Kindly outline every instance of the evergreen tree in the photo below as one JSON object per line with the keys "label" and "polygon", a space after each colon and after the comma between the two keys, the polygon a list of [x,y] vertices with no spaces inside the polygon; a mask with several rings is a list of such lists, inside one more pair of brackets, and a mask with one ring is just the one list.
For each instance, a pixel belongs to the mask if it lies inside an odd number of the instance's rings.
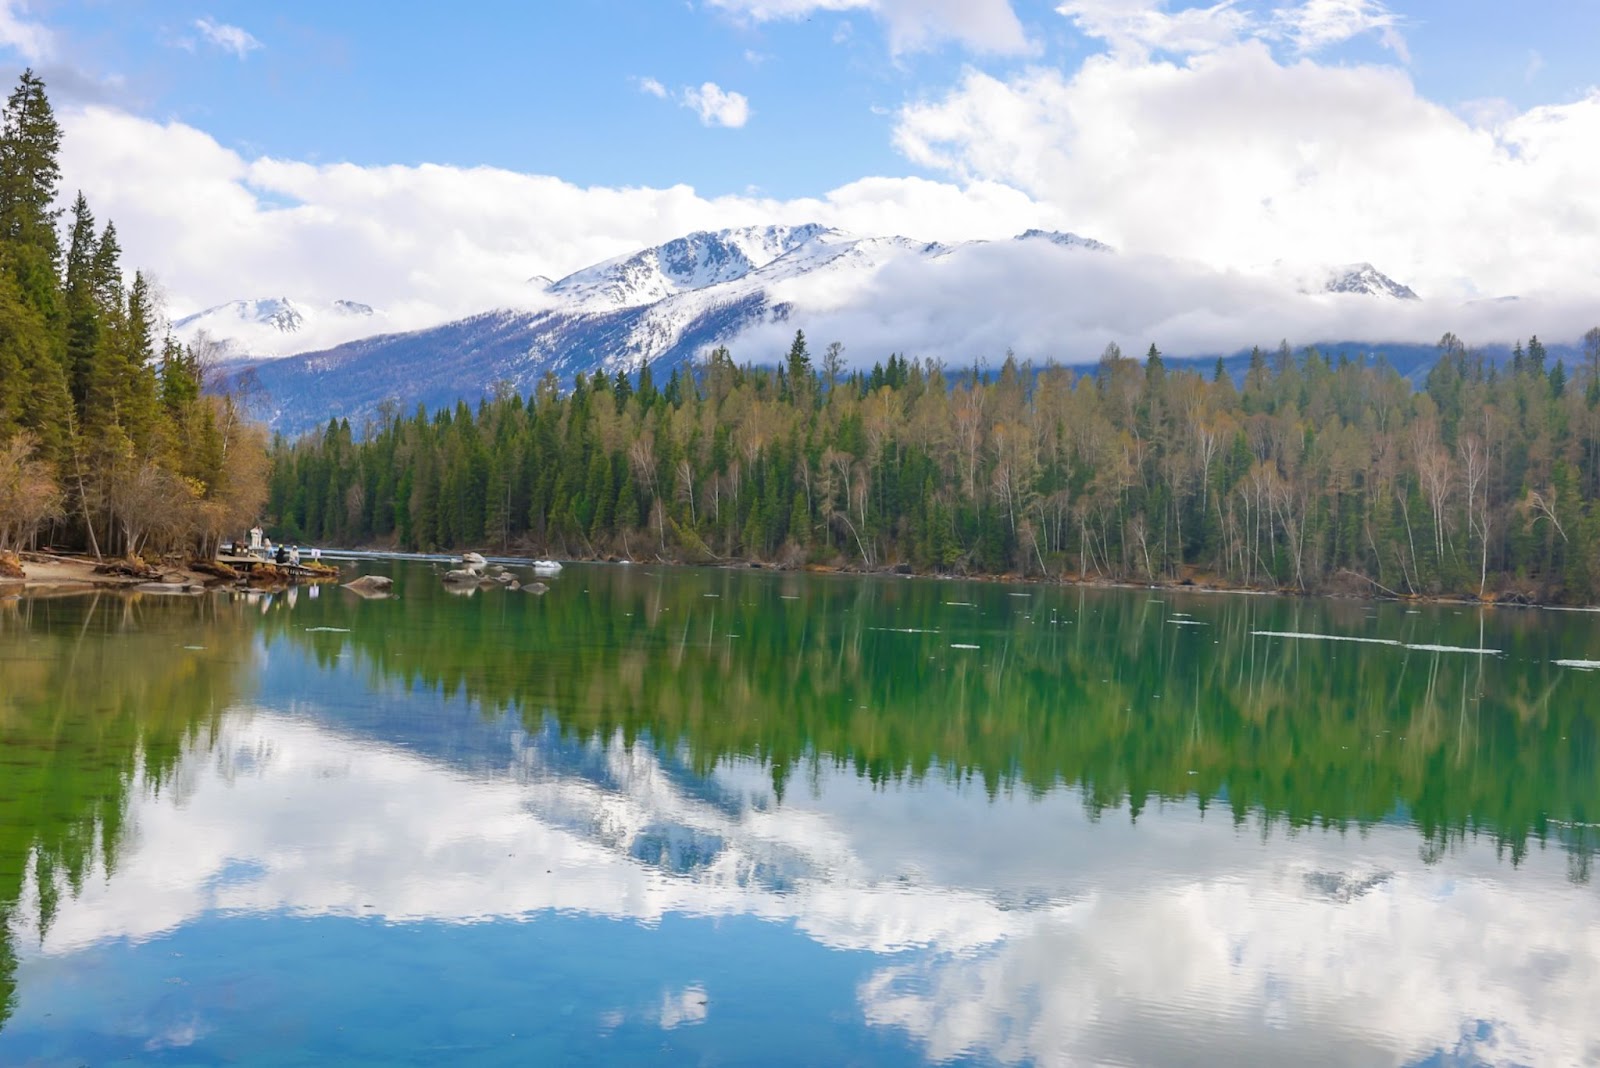
{"label": "evergreen tree", "polygon": [[24,71],[15,90],[8,98],[0,124],[0,247],[4,252],[0,267],[12,276],[22,302],[49,318],[57,309],[58,273],[61,253],[54,206],[60,175],[58,159],[61,132],[44,90],[44,83],[30,70]]}

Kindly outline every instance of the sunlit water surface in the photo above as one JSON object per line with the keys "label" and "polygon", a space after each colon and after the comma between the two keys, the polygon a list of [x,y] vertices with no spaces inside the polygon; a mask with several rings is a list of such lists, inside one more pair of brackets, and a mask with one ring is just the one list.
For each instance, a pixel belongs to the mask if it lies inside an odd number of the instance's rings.
{"label": "sunlit water surface", "polygon": [[544,597],[496,589],[452,597],[428,565],[366,563],[397,578],[398,598],[366,601],[336,588],[269,597],[90,598],[0,603],[0,1064],[324,1064],[1579,1064],[1600,1062],[1600,895],[1590,874],[1600,823],[1600,616],[1581,614],[685,570],[569,566]]}

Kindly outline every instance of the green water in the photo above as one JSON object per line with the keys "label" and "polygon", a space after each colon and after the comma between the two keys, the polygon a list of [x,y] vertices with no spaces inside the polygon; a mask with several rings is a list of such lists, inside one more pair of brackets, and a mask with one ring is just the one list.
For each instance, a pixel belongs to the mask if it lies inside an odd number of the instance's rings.
{"label": "green water", "polygon": [[1600,897],[1590,876],[1600,823],[1599,615],[711,571],[569,566],[544,597],[495,589],[452,596],[426,564],[373,564],[363,569],[395,576],[399,597],[366,601],[338,589],[278,596],[0,601],[0,1063],[1045,1063],[1578,1064],[1600,1059]]}

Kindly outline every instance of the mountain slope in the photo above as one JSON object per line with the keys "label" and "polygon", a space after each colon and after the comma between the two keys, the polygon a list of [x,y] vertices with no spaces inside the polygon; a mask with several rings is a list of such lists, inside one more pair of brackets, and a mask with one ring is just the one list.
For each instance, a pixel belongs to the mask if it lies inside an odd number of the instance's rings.
{"label": "mountain slope", "polygon": [[[1064,335],[1047,321],[1064,308],[1108,323],[1094,332],[1137,337],[1121,305],[1153,293],[1182,302],[1196,281],[1214,287],[1215,275],[1187,266],[1188,289],[1153,275],[1150,258],[1126,260],[1103,243],[1073,234],[1031,230],[1009,241],[975,241],[949,245],[896,236],[858,236],[816,225],[701,232],[597,264],[541,286],[533,308],[495,310],[427,329],[355,339],[326,349],[259,363],[253,369],[262,411],[277,429],[294,432],[343,416],[358,425],[388,400],[407,410],[419,403],[432,407],[477,398],[502,386],[527,393],[548,373],[567,383],[575,373],[632,371],[649,361],[661,375],[718,344],[739,345],[738,360],[766,364],[779,359],[796,327],[826,329],[814,342],[833,339],[894,347],[964,359],[1010,347],[1061,353]],[[1341,300],[1351,294],[1401,296],[1411,291],[1364,265],[1327,274]],[[1247,299],[1278,294],[1278,288],[1257,288]],[[862,317],[876,315],[871,331],[861,327]],[[1166,316],[1195,310],[1177,305]],[[1317,300],[1285,292],[1289,300]]]}

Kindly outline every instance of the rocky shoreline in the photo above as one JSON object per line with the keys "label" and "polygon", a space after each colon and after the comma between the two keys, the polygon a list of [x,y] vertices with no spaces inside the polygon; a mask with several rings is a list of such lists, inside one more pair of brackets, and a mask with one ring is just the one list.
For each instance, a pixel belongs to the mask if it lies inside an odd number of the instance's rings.
{"label": "rocky shoreline", "polygon": [[166,562],[158,566],[139,561],[114,560],[98,561],[85,557],[33,552],[0,554],[0,597],[69,595],[100,590],[111,590],[159,595],[194,595],[214,590],[248,588],[277,588],[293,584],[338,581],[339,569],[324,565],[302,567],[297,575],[274,565],[264,565],[248,575],[215,561]]}

